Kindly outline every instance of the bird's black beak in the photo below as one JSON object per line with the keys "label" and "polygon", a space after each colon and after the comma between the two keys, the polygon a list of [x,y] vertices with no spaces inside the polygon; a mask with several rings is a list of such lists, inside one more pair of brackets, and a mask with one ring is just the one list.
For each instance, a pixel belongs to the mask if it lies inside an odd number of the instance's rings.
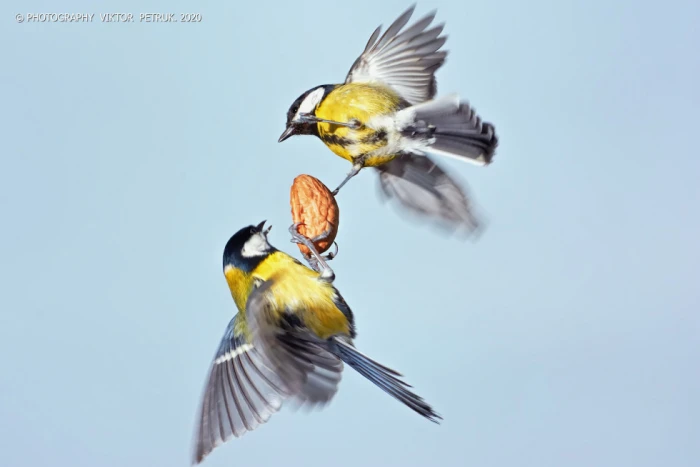
{"label": "bird's black beak", "polygon": [[295,134],[296,134],[296,126],[294,123],[290,123],[280,137],[278,141],[280,143],[287,139]]}
{"label": "bird's black beak", "polygon": [[271,229],[272,228],[271,224],[267,229],[263,230],[263,229],[266,222],[266,219],[256,226],[256,228],[257,230],[265,235],[267,235]]}

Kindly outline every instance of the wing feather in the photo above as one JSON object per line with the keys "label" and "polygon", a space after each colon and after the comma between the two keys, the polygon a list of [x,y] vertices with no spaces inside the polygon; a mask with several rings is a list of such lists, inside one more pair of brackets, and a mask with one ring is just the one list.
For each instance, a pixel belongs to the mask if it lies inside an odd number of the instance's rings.
{"label": "wing feather", "polygon": [[257,349],[243,336],[234,334],[237,316],[230,321],[210,368],[199,411],[198,422],[196,427],[193,463],[200,463],[216,447],[232,437],[239,437],[266,422],[281,406],[283,400],[291,394],[280,378],[276,376]]}
{"label": "wing feather", "polygon": [[345,83],[380,82],[392,88],[406,101],[412,105],[432,99],[436,93],[436,82],[434,74],[443,65],[448,52],[439,50],[447,40],[446,36],[439,37],[444,28],[444,23],[426,30],[435,18],[436,11],[432,11],[402,32],[399,31],[407,24],[415,9],[415,3],[393,22],[380,38],[381,26],[374,31],[363,52],[356,60],[346,77]]}
{"label": "wing feather", "polygon": [[291,389],[296,403],[310,407],[327,403],[331,400],[337,391],[343,368],[342,360],[320,346],[317,338],[301,324],[300,326],[281,326],[275,315],[270,294],[274,293],[274,280],[268,280],[262,284],[253,292],[248,300],[247,314],[253,342],[265,355],[275,372],[284,380],[285,386]]}

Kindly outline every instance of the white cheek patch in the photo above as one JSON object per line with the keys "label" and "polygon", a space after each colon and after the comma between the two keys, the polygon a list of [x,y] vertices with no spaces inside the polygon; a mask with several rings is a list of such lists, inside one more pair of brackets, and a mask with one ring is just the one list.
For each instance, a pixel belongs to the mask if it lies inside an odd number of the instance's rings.
{"label": "white cheek patch", "polygon": [[318,88],[307,95],[300,105],[299,109],[296,114],[294,119],[296,120],[300,114],[305,113],[312,113],[323,97],[324,93],[324,88]]}
{"label": "white cheek patch", "polygon": [[245,243],[241,252],[242,256],[248,258],[253,257],[262,256],[269,250],[270,246],[269,244],[262,234],[259,233],[254,235]]}

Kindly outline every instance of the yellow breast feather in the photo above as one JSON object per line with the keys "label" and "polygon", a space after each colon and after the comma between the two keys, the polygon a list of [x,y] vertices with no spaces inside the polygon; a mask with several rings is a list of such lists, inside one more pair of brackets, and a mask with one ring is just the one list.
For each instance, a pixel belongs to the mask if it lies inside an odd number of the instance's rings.
{"label": "yellow breast feather", "polygon": [[251,275],[231,266],[227,266],[224,270],[224,274],[233,299],[239,311],[244,315],[248,296],[252,286],[253,279]]}
{"label": "yellow breast feather", "polygon": [[271,255],[260,264],[253,273],[253,277],[265,280],[275,277],[272,292],[276,312],[281,313],[285,311],[297,314],[303,323],[312,331],[320,337],[324,339],[339,333],[349,333],[349,324],[347,318],[335,304],[333,300],[335,293],[334,288],[328,283],[318,280],[320,274],[295,261],[292,257],[280,252],[276,252]]}
{"label": "yellow breast feather", "polygon": [[[357,119],[362,125],[373,117],[392,114],[400,108],[401,102],[400,96],[390,88],[379,84],[357,83],[350,83],[338,87],[329,93],[319,105],[315,113],[317,117],[340,122],[350,122]],[[319,122],[318,127],[320,137],[329,148],[337,155],[352,162],[358,156],[368,154],[379,149],[387,144],[386,137],[375,130],[364,126],[356,130],[346,127]],[[365,166],[374,166],[387,162],[396,155],[371,156],[365,160]]]}

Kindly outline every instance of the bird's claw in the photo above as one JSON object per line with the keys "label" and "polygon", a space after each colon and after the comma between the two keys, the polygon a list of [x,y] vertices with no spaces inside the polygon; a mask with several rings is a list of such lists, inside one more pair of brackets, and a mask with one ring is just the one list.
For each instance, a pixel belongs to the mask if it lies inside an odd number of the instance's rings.
{"label": "bird's claw", "polygon": [[332,269],[328,265],[323,257],[319,253],[310,239],[298,232],[298,226],[304,223],[298,222],[290,226],[289,231],[292,236],[291,242],[305,245],[309,250],[313,258],[307,258],[307,260],[314,270],[315,270],[321,274],[320,279],[329,282],[333,282],[335,275]]}
{"label": "bird's claw", "polygon": [[329,261],[337,257],[338,251],[338,247],[337,242],[333,242],[333,246],[335,247],[335,252],[329,252],[324,258],[327,260],[325,261]]}
{"label": "bird's claw", "polygon": [[325,231],[318,235],[312,238],[311,241],[314,243],[324,240],[328,238],[332,232],[332,226],[328,227]]}
{"label": "bird's claw", "polygon": [[304,223],[301,222],[296,222],[291,225],[288,230],[292,237],[289,242],[296,243],[301,243],[299,239],[298,241],[298,236],[301,235],[298,231],[298,227]]}

